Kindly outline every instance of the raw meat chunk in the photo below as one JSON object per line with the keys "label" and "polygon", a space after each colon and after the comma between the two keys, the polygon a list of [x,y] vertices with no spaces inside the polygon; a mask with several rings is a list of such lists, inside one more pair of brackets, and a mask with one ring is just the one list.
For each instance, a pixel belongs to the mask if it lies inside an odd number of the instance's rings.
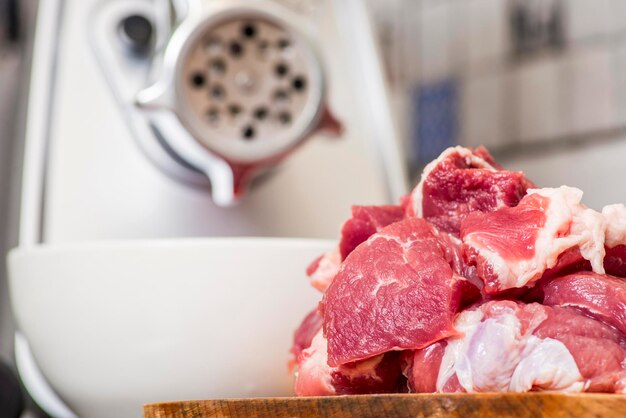
{"label": "raw meat chunk", "polygon": [[593,271],[589,260],[584,259],[578,247],[573,247],[560,254],[555,265],[551,268],[545,271],[541,279],[544,283],[555,277],[558,277],[572,273],[583,271]]}
{"label": "raw meat chunk", "polygon": [[409,218],[384,228],[353,251],[343,263],[339,272],[325,294],[322,304],[324,316],[324,333],[328,340],[328,357],[331,367],[368,358],[388,351],[420,348],[457,333],[452,325],[455,314],[466,300],[479,296],[476,287],[454,272],[446,256],[446,242],[430,224],[422,219]]}
{"label": "raw meat chunk", "polygon": [[316,308],[308,314],[294,333],[294,340],[293,345],[290,351],[291,351],[297,359],[301,352],[310,346],[314,337],[322,327],[322,323],[323,319]]}
{"label": "raw meat chunk", "polygon": [[324,254],[313,261],[307,268],[306,272],[311,281],[311,285],[322,292],[325,292],[328,287],[338,272],[341,264],[341,257],[338,248]]}
{"label": "raw meat chunk", "polygon": [[544,307],[548,317],[537,328],[533,334],[540,338],[550,338],[555,339],[563,343],[574,358],[581,374],[584,378],[585,390],[589,392],[607,392],[626,393],[626,373],[624,369],[626,365],[626,343],[624,335],[614,328],[588,317],[573,309],[556,307],[552,308]]}
{"label": "raw meat chunk", "polygon": [[296,396],[315,396],[334,395],[336,392],[332,384],[332,373],[333,369],[327,364],[327,343],[320,330],[313,339],[311,345],[301,352],[297,359],[298,367],[296,374],[295,389]]}
{"label": "raw meat chunk", "polygon": [[515,208],[503,208],[490,213],[475,212],[467,216],[463,222],[461,230],[461,237],[466,248],[466,254],[470,263],[476,264],[478,276],[483,280],[485,293],[492,294],[513,288],[518,288],[531,284],[541,278],[545,271],[556,266],[560,256],[567,251],[579,251],[583,258],[590,261],[593,271],[603,274],[604,240],[606,224],[603,216],[581,204],[582,192],[577,189],[564,186],[559,188],[531,189]]}
{"label": "raw meat chunk", "polygon": [[505,171],[484,148],[453,147],[425,167],[419,185],[396,206],[353,206],[351,217],[342,226],[338,247],[315,260],[307,269],[312,285],[324,293],[318,309],[308,314],[294,335],[293,352],[297,368],[295,388],[297,395],[332,395],[401,392],[514,392],[541,391],[626,393],[626,205],[608,205],[600,213],[581,204],[582,191],[569,187],[537,189],[521,172]]}
{"label": "raw meat chunk", "polygon": [[626,279],[606,275],[602,275],[591,272],[580,272],[550,280],[543,288],[544,297],[543,304],[550,306],[574,307],[579,309],[591,316],[614,327],[626,336]]}
{"label": "raw meat chunk", "polygon": [[443,231],[458,235],[462,221],[467,214],[475,211],[490,212],[502,207],[515,206],[526,193],[527,189],[535,186],[520,172],[505,171],[494,161],[485,148],[480,147],[475,150],[458,146],[446,150],[435,160],[426,166],[422,174],[421,180],[411,194],[412,203],[409,208],[409,215],[423,217]]}
{"label": "raw meat chunk", "polygon": [[324,254],[312,262],[307,269],[307,274],[311,280],[311,285],[324,293],[338,272],[341,262],[359,245],[379,230],[404,218],[405,211],[404,207],[392,205],[383,206],[352,206],[352,217],[343,224],[341,231],[341,236],[338,248]]}
{"label": "raw meat chunk", "polygon": [[[435,390],[441,392],[523,392],[533,390],[556,390],[568,392],[596,391],[623,392],[625,379],[626,343],[623,336],[614,329],[570,309],[546,307],[535,303],[526,305],[510,301],[492,301],[460,314],[454,325],[463,335],[450,338],[434,347],[416,351],[408,375],[410,387],[420,390],[433,391],[433,371],[439,361]],[[425,387],[422,382],[424,374],[428,383]]]}
{"label": "raw meat chunk", "polygon": [[391,224],[402,220],[404,216],[404,210],[401,206],[389,205],[383,206],[352,206],[352,217],[345,222],[341,231],[341,237],[339,246],[342,261],[360,244],[366,241],[369,237],[383,228]]}
{"label": "raw meat chunk", "polygon": [[[605,229],[605,236],[604,240],[605,250],[603,265],[606,274],[621,277],[626,277],[626,207],[622,204],[606,205],[602,210],[602,215],[604,219]],[[562,255],[559,260],[553,271],[545,275],[554,276],[581,271],[591,271],[592,268],[587,259],[586,261],[577,250]],[[596,233],[600,232],[596,228]]]}
{"label": "raw meat chunk", "polygon": [[437,380],[442,360],[447,342],[445,341],[439,341],[425,348],[416,350],[408,350],[404,352],[402,357],[403,363],[403,373],[408,379],[408,387],[410,392],[415,393],[432,393],[437,391]]}
{"label": "raw meat chunk", "polygon": [[400,367],[399,353],[382,354],[369,359],[336,367],[329,366],[327,360],[327,342],[320,330],[312,340],[312,344],[298,356],[298,370],[296,376],[295,391],[298,396],[312,396],[379,393],[387,393],[396,392],[400,383],[403,379]]}
{"label": "raw meat chunk", "polygon": [[606,273],[617,277],[626,278],[626,245],[618,245],[613,247],[605,249],[606,253],[604,259],[604,267]]}
{"label": "raw meat chunk", "polygon": [[332,376],[332,382],[337,394],[343,395],[358,394],[387,393],[394,393],[400,391],[401,386],[406,386],[406,381],[401,372],[400,363],[400,352],[389,352],[367,359],[350,363],[339,366],[337,371]]}
{"label": "raw meat chunk", "polygon": [[602,210],[602,214],[605,218],[606,222],[606,230],[605,239],[606,253],[604,261],[604,265],[607,274],[614,275],[620,277],[626,277],[626,208],[623,204],[607,205]]}
{"label": "raw meat chunk", "polygon": [[438,235],[443,245],[444,251],[444,257],[456,274],[466,279],[479,289],[483,289],[483,283],[478,276],[475,265],[469,265],[463,254],[463,250],[462,241],[458,238],[451,234],[439,232]]}

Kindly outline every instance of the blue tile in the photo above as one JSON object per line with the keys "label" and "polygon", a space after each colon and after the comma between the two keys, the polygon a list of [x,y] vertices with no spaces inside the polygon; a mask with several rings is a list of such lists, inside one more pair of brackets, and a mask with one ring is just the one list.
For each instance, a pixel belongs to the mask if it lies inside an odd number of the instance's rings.
{"label": "blue tile", "polygon": [[413,151],[413,160],[419,165],[424,164],[437,157],[444,149],[457,144],[459,116],[459,102],[458,86],[455,80],[450,79],[442,81],[421,85],[412,90],[412,130],[411,147]]}

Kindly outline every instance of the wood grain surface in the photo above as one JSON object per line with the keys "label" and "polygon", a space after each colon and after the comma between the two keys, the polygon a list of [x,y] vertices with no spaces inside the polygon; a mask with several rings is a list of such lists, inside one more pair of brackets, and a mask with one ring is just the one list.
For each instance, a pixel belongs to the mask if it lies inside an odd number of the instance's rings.
{"label": "wood grain surface", "polygon": [[602,394],[512,393],[507,394],[486,393],[482,394],[414,394],[343,396],[329,397],[230,399],[173,402],[144,405],[144,418],[197,418],[220,417],[331,417],[335,418],[354,417],[397,417],[401,418],[434,417],[479,417],[483,418],[500,417],[532,418],[541,417],[559,418],[626,417],[626,395]]}

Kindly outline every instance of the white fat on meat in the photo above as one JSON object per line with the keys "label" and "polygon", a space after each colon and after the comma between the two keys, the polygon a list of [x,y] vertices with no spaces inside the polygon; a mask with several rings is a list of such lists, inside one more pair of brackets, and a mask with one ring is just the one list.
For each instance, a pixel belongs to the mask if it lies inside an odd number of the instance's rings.
{"label": "white fat on meat", "polygon": [[439,157],[426,165],[422,173],[420,181],[411,194],[412,207],[416,217],[423,217],[423,209],[422,205],[423,195],[423,186],[424,182],[439,163],[447,158],[452,154],[456,153],[465,159],[467,165],[475,168],[491,170],[492,171],[498,171],[498,170],[482,158],[474,154],[467,148],[460,146],[450,147],[443,151]]}
{"label": "white fat on meat", "polygon": [[606,238],[605,233],[607,226],[606,218],[600,213],[589,208],[585,208],[580,212],[574,215],[574,218],[570,227],[569,236],[576,240],[582,257],[589,261],[594,272],[601,274],[605,273],[603,262],[605,255],[605,242]]}
{"label": "white fat on meat", "polygon": [[580,189],[566,186],[555,188],[529,189],[528,195],[536,194],[549,199],[549,205],[545,212],[546,222],[543,228],[539,232],[535,244],[535,257],[525,263],[520,263],[512,273],[517,279],[516,287],[520,287],[542,274],[545,270],[555,266],[560,254],[572,247],[579,247],[582,257],[591,262],[593,271],[600,274],[604,274],[603,260],[605,255],[604,242],[605,220],[601,214],[581,204],[583,193]]}
{"label": "white fat on meat", "polygon": [[607,247],[611,248],[620,245],[626,244],[626,207],[622,204],[615,204],[606,206],[602,210],[602,214],[606,221],[606,225],[605,242]]}
{"label": "white fat on meat", "polygon": [[327,342],[323,335],[323,330],[320,330],[313,339],[310,347],[302,351],[298,363],[298,369],[296,373],[295,391],[298,396],[320,396],[333,395],[337,394],[332,382],[333,373],[338,373],[349,379],[366,378],[375,381],[381,382],[382,378],[376,373],[376,369],[384,358],[384,354],[379,355],[356,363],[353,367],[332,367],[328,365]]}
{"label": "white fat on meat", "polygon": [[468,393],[477,392],[522,392],[534,389],[580,392],[587,388],[573,357],[562,342],[548,338],[542,340],[531,333],[545,318],[545,314],[539,313],[523,333],[522,326],[513,309],[502,310],[497,316],[485,319],[481,309],[463,312],[457,319],[455,326],[464,336],[449,339],[442,360],[437,381],[437,391],[441,393],[449,379],[456,375],[460,384]]}
{"label": "white fat on meat", "polygon": [[301,356],[298,362],[298,368],[296,375],[295,391],[298,396],[313,396],[334,395],[336,391],[332,384],[332,368],[328,365],[327,348],[327,341],[324,337],[321,329],[313,339],[310,347],[302,351]]}
{"label": "white fat on meat", "polygon": [[[466,311],[460,314],[455,322],[455,329],[464,336],[461,338],[449,338],[442,359],[440,366],[436,386],[438,392],[442,392],[445,385],[457,372],[457,366],[464,354],[466,343],[473,337],[473,333],[476,327],[483,318],[482,310]],[[459,375],[459,379],[463,378]]]}
{"label": "white fat on meat", "polygon": [[315,271],[310,275],[311,285],[322,292],[325,292],[330,285],[337,274],[341,265],[341,256],[338,248],[337,248],[324,254],[321,258]]}
{"label": "white fat on meat", "polygon": [[555,266],[560,254],[573,247],[579,247],[582,257],[590,261],[594,272],[601,274],[605,273],[603,264],[606,221],[604,216],[580,203],[583,193],[580,189],[566,186],[555,188],[529,189],[526,198],[534,194],[547,198],[549,202],[544,212],[546,221],[543,227],[539,230],[535,243],[535,252],[532,258],[510,263],[499,254],[473,240],[473,234],[469,234],[464,237],[463,241],[477,250],[481,257],[489,261],[493,271],[497,276],[504,289],[521,287],[538,279],[544,271]]}
{"label": "white fat on meat", "polygon": [[509,391],[518,392],[525,392],[535,388],[546,390],[557,390],[563,392],[582,392],[587,389],[588,383],[584,381],[573,357],[562,342],[551,338],[541,339],[535,336],[530,336],[525,347],[520,361],[514,371],[509,386]]}
{"label": "white fat on meat", "polygon": [[384,353],[365,360],[360,361],[356,363],[355,367],[341,367],[337,368],[343,376],[345,376],[350,379],[365,378],[380,382],[382,382],[382,378],[376,373],[376,369],[384,358]]}

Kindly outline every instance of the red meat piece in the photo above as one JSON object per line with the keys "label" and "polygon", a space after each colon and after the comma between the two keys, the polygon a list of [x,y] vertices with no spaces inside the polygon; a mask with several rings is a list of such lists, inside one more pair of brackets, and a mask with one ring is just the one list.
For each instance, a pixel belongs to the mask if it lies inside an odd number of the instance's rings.
{"label": "red meat piece", "polygon": [[551,280],[543,286],[544,299],[543,304],[551,306],[576,307],[591,316],[614,327],[626,335],[626,280],[614,276],[602,275],[591,272],[580,272]]}
{"label": "red meat piece", "polygon": [[533,183],[525,177],[523,173],[503,170],[493,159],[485,148],[480,147],[475,150],[458,146],[444,151],[439,158],[426,166],[420,182],[411,194],[412,204],[409,208],[409,214],[426,219],[443,231],[458,235],[462,221],[467,214],[475,211],[490,212],[503,207],[516,206],[528,188],[534,187]]}
{"label": "red meat piece", "polygon": [[415,349],[420,348],[457,333],[452,324],[456,311],[469,299],[474,299],[479,296],[476,287],[454,272],[446,256],[447,243],[433,226],[421,219],[409,218],[384,228],[348,256],[323,299],[324,332],[328,340],[328,357],[330,367],[364,359],[392,350]]}
{"label": "red meat piece", "polygon": [[389,205],[383,206],[352,206],[352,217],[345,222],[342,228],[339,246],[342,261],[359,245],[381,229],[391,224],[402,220],[404,216],[404,210],[401,206]]}
{"label": "red meat piece", "polygon": [[316,308],[308,314],[294,333],[293,345],[290,351],[291,351],[297,359],[301,352],[309,347],[314,337],[322,327],[323,320]]}
{"label": "red meat piece", "polygon": [[510,301],[490,301],[460,314],[454,324],[463,334],[440,341],[426,348],[414,352],[404,369],[410,387],[415,391],[436,392],[496,392],[542,390],[609,392],[624,392],[626,388],[626,341],[620,332],[573,309],[545,306],[535,303],[527,305]]}
{"label": "red meat piece", "polygon": [[298,369],[295,384],[295,393],[299,396],[313,396],[336,395],[380,393],[388,393],[397,392],[401,386],[406,386],[406,381],[401,373],[400,362],[400,352],[389,353],[335,367],[328,366],[327,357],[327,342],[320,330],[313,340],[310,346],[301,352],[297,359]]}
{"label": "red meat piece", "polygon": [[[473,212],[462,222],[461,237],[464,244],[468,261],[476,265],[478,275],[485,283],[484,289],[487,294],[499,293],[508,289],[519,288],[532,284],[541,278],[547,270],[557,267],[562,268],[579,263],[576,252],[584,259],[590,261],[592,269],[599,273],[604,273],[603,261],[604,255],[604,232],[606,223],[602,215],[580,204],[582,194],[580,190],[563,186],[556,189],[536,189],[522,199],[518,206],[511,208],[503,208],[490,213]],[[560,256],[569,253],[561,259],[561,267],[557,266]]]}

